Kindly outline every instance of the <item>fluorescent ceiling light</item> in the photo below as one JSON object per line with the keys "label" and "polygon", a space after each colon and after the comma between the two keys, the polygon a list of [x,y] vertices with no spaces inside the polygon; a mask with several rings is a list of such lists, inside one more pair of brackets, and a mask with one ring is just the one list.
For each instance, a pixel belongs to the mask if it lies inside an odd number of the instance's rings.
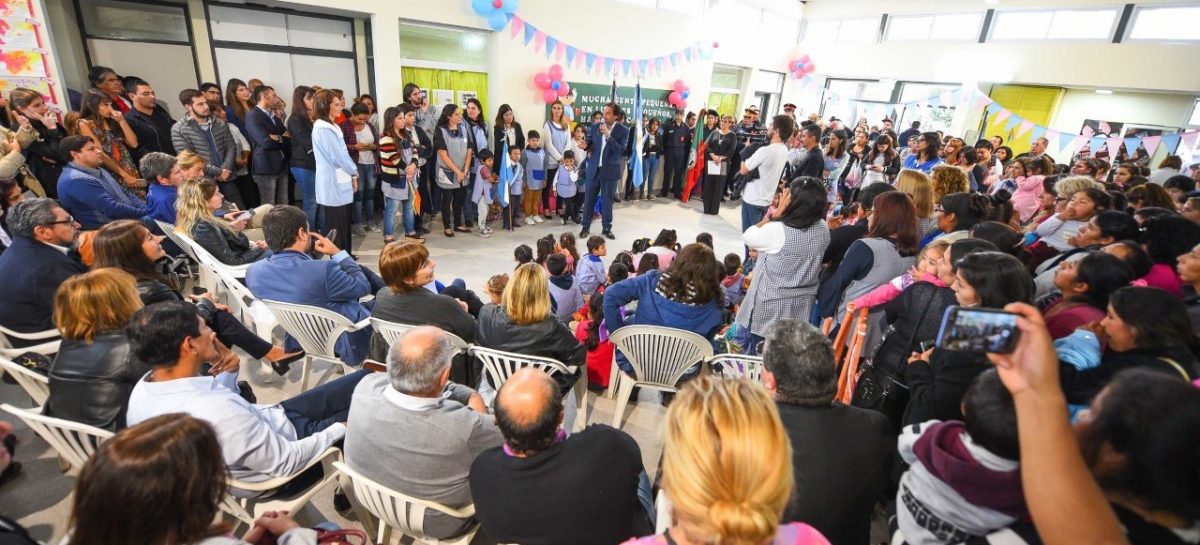
{"label": "fluorescent ceiling light", "polygon": [[1099,94],[1110,95],[1114,92],[1110,89],[1095,89],[1095,93]]}

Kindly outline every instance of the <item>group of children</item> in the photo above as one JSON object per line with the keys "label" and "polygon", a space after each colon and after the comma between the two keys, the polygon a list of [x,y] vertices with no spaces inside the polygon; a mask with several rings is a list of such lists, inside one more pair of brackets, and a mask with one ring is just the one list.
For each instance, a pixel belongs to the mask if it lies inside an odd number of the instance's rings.
{"label": "group of children", "polygon": [[[522,218],[527,225],[534,225],[553,218],[556,212],[564,225],[573,222],[579,225],[583,196],[581,189],[586,182],[581,175],[579,163],[585,157],[584,128],[580,126],[575,129],[572,138],[556,167],[547,168],[548,158],[541,145],[541,136],[535,129],[528,132],[525,148],[509,147],[507,164],[501,164],[490,149],[480,150],[471,199],[478,208],[478,235],[487,238],[494,232],[488,221],[501,220],[503,229],[510,231],[520,227]],[[504,190],[500,186],[501,177],[510,180],[504,200],[498,192]],[[551,192],[547,199],[543,195],[545,191]]]}

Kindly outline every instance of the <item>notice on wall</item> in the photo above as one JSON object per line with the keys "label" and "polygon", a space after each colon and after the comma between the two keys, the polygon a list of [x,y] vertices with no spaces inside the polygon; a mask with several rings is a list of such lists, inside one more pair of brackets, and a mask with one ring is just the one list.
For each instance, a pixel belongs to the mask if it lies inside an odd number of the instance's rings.
{"label": "notice on wall", "polygon": [[465,108],[469,99],[478,99],[478,94],[474,91],[458,91],[458,105]]}
{"label": "notice on wall", "polygon": [[444,105],[454,104],[454,98],[455,94],[453,90],[439,89],[433,89],[432,92],[433,96],[432,97],[431,103],[439,108],[446,106]]}
{"label": "notice on wall", "polygon": [[[574,119],[578,122],[590,122],[591,113],[602,111],[604,106],[611,100],[612,88],[611,84],[596,84],[568,82],[571,88],[570,95],[559,100],[574,111]],[[657,118],[664,123],[673,117],[674,108],[667,101],[670,90],[641,87],[643,112],[647,119]],[[629,115],[633,108],[635,88],[631,86],[618,86],[615,102]],[[698,109],[702,105],[694,102],[689,105],[689,109]],[[546,105],[546,117],[550,116],[550,105]]]}
{"label": "notice on wall", "polygon": [[65,101],[65,95],[58,81],[58,74],[51,54],[48,50],[50,41],[46,29],[44,6],[39,0],[0,0],[0,93],[7,95],[13,88],[22,87],[38,90],[46,97],[48,103],[62,105]]}

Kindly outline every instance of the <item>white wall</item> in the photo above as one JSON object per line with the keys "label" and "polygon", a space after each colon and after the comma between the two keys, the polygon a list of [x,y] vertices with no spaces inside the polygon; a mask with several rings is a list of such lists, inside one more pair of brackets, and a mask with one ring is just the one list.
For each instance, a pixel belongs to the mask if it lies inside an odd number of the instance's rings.
{"label": "white wall", "polygon": [[1080,130],[1085,119],[1098,119],[1143,125],[1156,125],[1170,127],[1183,127],[1193,99],[1194,95],[1117,92],[1111,95],[1098,94],[1090,90],[1068,89],[1051,121],[1051,128],[1074,134]]}
{"label": "white wall", "polygon": [[[1115,44],[1102,41],[1045,41],[976,43],[925,41],[851,44],[845,43],[803,43],[801,47],[812,56],[819,72],[828,76],[884,78],[939,82],[990,81],[988,74],[1011,74],[1012,83],[1193,92],[1200,89],[1200,71],[1193,70],[1200,47],[1196,45],[1139,42]],[[882,12],[896,15],[960,12],[981,12],[989,8],[1001,9],[1012,8],[1038,9],[1080,7],[1121,7],[1122,3],[1091,0],[999,0],[993,5],[975,0],[917,0],[902,2],[883,0],[819,0],[806,5],[806,17],[810,19],[839,19],[859,17],[879,17]],[[1138,0],[1138,4],[1179,3],[1174,0]]]}

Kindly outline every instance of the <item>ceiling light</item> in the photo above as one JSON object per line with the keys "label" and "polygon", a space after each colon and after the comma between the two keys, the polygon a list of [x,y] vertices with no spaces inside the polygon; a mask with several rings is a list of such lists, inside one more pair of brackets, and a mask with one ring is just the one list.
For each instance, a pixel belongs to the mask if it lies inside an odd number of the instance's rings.
{"label": "ceiling light", "polygon": [[1095,93],[1099,94],[1110,95],[1114,92],[1110,89],[1095,89]]}

